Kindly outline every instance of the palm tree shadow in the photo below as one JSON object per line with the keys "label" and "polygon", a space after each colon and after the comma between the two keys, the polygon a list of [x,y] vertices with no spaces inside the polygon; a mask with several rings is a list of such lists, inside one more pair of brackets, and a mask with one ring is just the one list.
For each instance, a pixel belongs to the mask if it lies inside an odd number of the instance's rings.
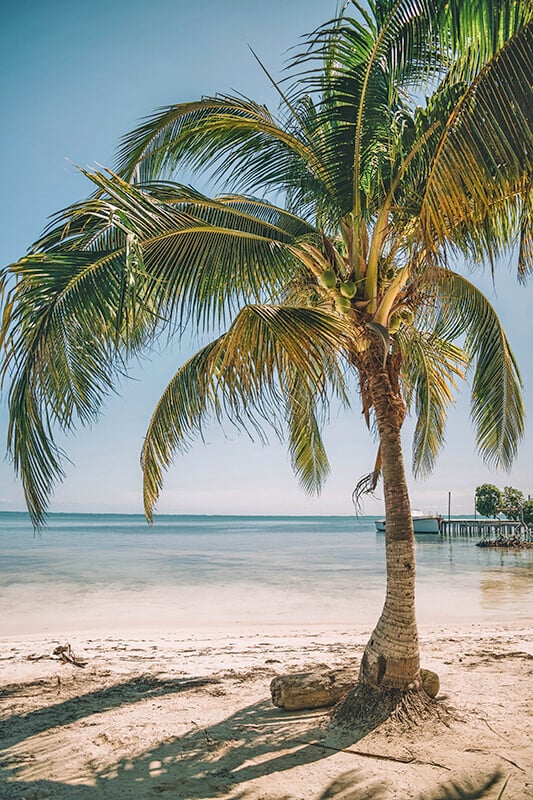
{"label": "palm tree shadow", "polygon": [[[197,727],[179,738],[160,744],[132,762],[127,758],[112,767],[112,781],[135,783],[136,787],[151,784],[151,791],[162,792],[169,791],[188,800],[204,800],[232,791],[232,799],[247,796],[246,785],[254,780],[315,762],[331,755],[317,740],[323,735],[324,714],[315,712],[288,713],[274,707],[268,699],[242,709],[219,723],[204,729]],[[103,774],[97,778],[101,787],[105,786],[111,775]]]}
{"label": "palm tree shadow", "polygon": [[[254,795],[253,781],[318,762],[354,744],[368,734],[372,728],[350,732],[328,727],[329,715],[322,712],[286,712],[274,707],[268,699],[241,709],[207,729],[196,725],[181,736],[168,739],[132,758],[123,758],[102,770],[94,770],[90,777],[92,786],[46,780],[20,781],[13,774],[0,779],[0,796],[5,800],[52,796],[58,800],[99,800],[103,797],[120,797],[151,798],[159,795],[171,797],[175,800],[207,800],[231,793],[232,800],[243,800]],[[362,770],[350,770],[337,778],[323,791],[317,790],[316,800],[386,800],[386,787],[375,782],[369,783]],[[135,680],[116,686],[116,693],[109,690],[91,693],[91,714],[117,707],[148,696],[146,688],[140,692]],[[33,713],[32,735],[53,726],[58,707]],[[190,681],[154,681],[148,692],[162,694],[183,690],[196,682]],[[67,714],[62,724],[80,719],[87,714],[89,700],[85,696],[79,710],[75,710],[76,698],[60,705]],[[291,800],[293,796],[269,794],[270,800]],[[121,687],[126,690],[126,698],[117,690]],[[480,793],[464,797],[483,797]],[[454,799],[464,795],[454,794]],[[204,679],[197,679],[196,686]],[[437,797],[446,799],[446,794]]]}
{"label": "palm tree shadow", "polygon": [[[379,726],[384,719],[375,719],[352,730],[330,725],[330,714],[323,710],[288,712],[275,707],[269,699],[244,708],[220,722],[205,729],[198,727],[171,741],[160,744],[133,761],[125,759],[113,766],[112,772],[99,775],[98,781],[102,787],[111,778],[116,781],[134,782],[137,787],[148,784],[157,792],[178,792],[173,796],[190,800],[206,800],[232,790],[232,799],[247,796],[247,789],[236,795],[239,789],[258,779],[306,766],[330,757],[358,742]],[[334,781],[323,800],[346,792],[346,785]],[[378,798],[377,794],[359,794],[358,798]],[[350,780],[354,780],[355,773],[351,772]],[[345,795],[347,800],[357,795]]]}
{"label": "palm tree shadow", "polygon": [[[65,726],[79,721],[95,713],[101,713],[146,699],[181,692],[219,682],[213,678],[163,679],[146,675],[141,676],[61,701],[24,714],[13,714],[0,724],[0,739],[4,748],[12,747],[23,740],[59,726]],[[20,689],[19,684],[2,688],[2,696],[8,696]]]}
{"label": "palm tree shadow", "polygon": [[[119,684],[22,715],[13,715],[4,725],[4,776],[0,778],[0,797],[7,798],[34,796],[35,792],[71,800],[91,800],[108,796],[129,796],[142,797],[169,791],[173,798],[206,800],[232,790],[232,800],[248,795],[246,784],[256,779],[309,764],[331,756],[332,752],[320,743],[326,735],[325,724],[329,717],[322,712],[284,712],[265,700],[244,708],[209,728],[193,727],[183,735],[163,742],[134,758],[125,758],[90,776],[94,786],[40,780],[22,781],[16,779],[17,765],[10,762],[8,750],[26,739],[60,726],[73,724],[89,716],[133,703],[146,698],[183,691],[213,682],[209,679],[165,680],[141,678]],[[46,751],[41,755],[46,763]]]}

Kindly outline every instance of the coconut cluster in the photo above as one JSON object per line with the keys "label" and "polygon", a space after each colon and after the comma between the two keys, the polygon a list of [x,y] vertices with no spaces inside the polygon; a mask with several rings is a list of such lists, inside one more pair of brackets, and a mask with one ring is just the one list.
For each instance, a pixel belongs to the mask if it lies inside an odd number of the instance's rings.
{"label": "coconut cluster", "polygon": [[336,311],[344,314],[349,313],[352,307],[350,301],[355,296],[357,289],[355,282],[351,281],[345,281],[340,283],[338,290],[336,290],[337,282],[337,276],[333,270],[325,270],[318,276],[317,280],[320,286],[334,294],[334,302]]}

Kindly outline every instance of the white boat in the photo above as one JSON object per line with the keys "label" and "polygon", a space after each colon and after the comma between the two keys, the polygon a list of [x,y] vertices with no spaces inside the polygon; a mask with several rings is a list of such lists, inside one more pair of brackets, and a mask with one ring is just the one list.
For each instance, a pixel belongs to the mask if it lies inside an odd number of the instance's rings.
{"label": "white boat", "polygon": [[[441,526],[442,517],[439,515],[413,515],[412,519],[415,534],[440,534]],[[385,531],[385,519],[380,519],[375,521],[376,528],[377,532],[384,533]]]}

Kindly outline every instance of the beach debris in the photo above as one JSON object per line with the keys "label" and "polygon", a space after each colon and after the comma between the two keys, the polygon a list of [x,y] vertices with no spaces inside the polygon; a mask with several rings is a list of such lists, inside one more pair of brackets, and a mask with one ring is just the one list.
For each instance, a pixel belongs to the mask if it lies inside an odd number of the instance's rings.
{"label": "beach debris", "polygon": [[402,755],[396,756],[390,754],[371,752],[350,747],[338,747],[322,741],[315,741],[303,739],[298,739],[297,742],[310,746],[315,746],[320,748],[326,750],[351,754],[379,760],[408,764],[415,764],[435,766],[450,771],[450,767],[442,763],[428,760],[420,760],[407,749],[407,755],[403,756]]}
{"label": "beach debris", "polygon": [[494,539],[485,538],[476,543],[476,547],[486,548],[490,547],[501,548],[522,548],[524,549],[533,548],[533,542],[523,539],[520,535],[501,535]]}
{"label": "beach debris", "polygon": [[284,710],[298,710],[319,708],[332,706],[336,703],[356,684],[357,680],[355,671],[351,669],[341,669],[339,670],[318,670],[307,672],[282,675],[276,677],[271,681],[270,688],[273,704]]}
{"label": "beach debris", "polygon": [[83,668],[86,666],[87,662],[81,660],[76,657],[72,651],[71,645],[67,642],[65,645],[61,645],[57,647],[53,650],[53,655],[58,656],[60,661],[64,663],[68,663],[78,667]]}
{"label": "beach debris", "polygon": [[440,686],[440,682],[438,674],[430,670],[424,669],[420,669],[420,677],[423,689],[430,698],[436,698],[439,692]]}
{"label": "beach debris", "polygon": [[[516,762],[494,751],[494,754],[498,756],[498,757],[514,766],[522,772],[526,773],[526,770]],[[482,748],[476,748],[470,747],[472,748],[466,748],[464,752],[474,752],[485,753],[488,755],[490,755],[489,751],[485,750]]]}

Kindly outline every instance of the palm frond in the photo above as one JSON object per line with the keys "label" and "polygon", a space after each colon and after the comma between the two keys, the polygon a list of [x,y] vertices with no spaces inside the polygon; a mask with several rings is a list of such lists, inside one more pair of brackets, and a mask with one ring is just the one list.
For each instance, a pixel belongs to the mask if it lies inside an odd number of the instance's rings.
{"label": "palm frond", "polygon": [[293,375],[287,375],[289,381],[285,387],[285,402],[288,421],[289,439],[289,451],[294,472],[301,484],[308,494],[318,494],[330,470],[330,465],[321,435],[321,426],[317,418],[316,411],[317,402],[316,393],[309,393],[307,384],[301,378],[296,369]]}
{"label": "palm frond", "polygon": [[72,430],[76,423],[89,424],[97,418],[104,399],[125,373],[125,361],[176,320],[180,324],[192,317],[201,328],[220,324],[224,314],[249,297],[263,298],[274,292],[301,266],[293,248],[300,238],[317,237],[313,229],[293,215],[257,199],[231,196],[213,200],[180,186],[151,184],[145,191],[110,174],[96,173],[88,175],[98,188],[99,194],[60,213],[29,255],[7,270],[16,279],[6,302],[0,342],[6,354],[2,368],[3,377],[11,379],[9,448],[24,486],[33,520],[40,525],[54,480],[62,478],[61,456],[54,444],[53,429]]}
{"label": "palm frond", "polygon": [[469,0],[450,0],[441,4],[438,28],[443,52],[447,52],[451,79],[470,82],[510,39],[533,19],[533,9],[530,2],[500,2],[500,0],[484,0],[480,3]]}
{"label": "palm frond", "polygon": [[131,282],[125,247],[114,252],[102,251],[74,253],[56,251],[29,255],[10,267],[8,274],[16,279],[9,291],[0,333],[0,344],[5,352],[1,375],[3,382],[10,381],[8,399],[10,414],[8,445],[16,470],[21,476],[32,519],[37,526],[42,523],[47,500],[54,481],[63,477],[62,454],[54,444],[53,427],[71,431],[77,421],[87,426],[98,417],[103,401],[124,374],[124,359],[136,352],[154,335],[158,322],[153,309]]}
{"label": "palm frond", "polygon": [[532,182],[524,193],[524,199],[522,207],[520,220],[519,249],[517,267],[519,280],[524,283],[527,277],[531,272],[533,268],[533,183]]}
{"label": "palm frond", "polygon": [[[426,0],[399,0],[394,3],[369,3],[367,9],[354,2],[358,16],[350,16],[347,7],[340,18],[313,33],[308,39],[307,46],[293,58],[290,68],[295,76],[293,95],[302,92],[302,87],[318,97],[320,130],[322,134],[322,162],[335,164],[338,173],[344,174],[344,196],[351,195],[353,212],[355,219],[367,215],[368,197],[380,184],[390,181],[392,135],[396,120],[405,108],[399,86],[403,95],[408,86],[417,85],[442,66],[435,38],[432,34],[432,22],[435,18],[435,4]],[[335,173],[331,165],[328,172]]]}
{"label": "palm frond", "polygon": [[185,187],[168,183],[151,183],[144,187],[132,185],[115,175],[97,172],[86,174],[99,189],[99,197],[69,208],[54,220],[54,225],[37,244],[38,249],[91,250],[106,247],[122,232],[121,246],[125,248],[130,239],[134,244],[137,260],[142,263],[142,270],[137,269],[134,285],[143,285],[161,321],[184,324],[188,319],[201,326],[220,326],[238,304],[251,298],[258,300],[275,292],[300,266],[292,247],[300,238],[317,237],[316,230],[297,217],[264,201],[242,196],[228,196],[212,199]]}
{"label": "palm frond", "polygon": [[66,456],[55,443],[51,433],[48,415],[43,411],[41,398],[29,383],[25,375],[21,375],[10,391],[9,402],[8,450],[11,454],[15,472],[21,477],[26,505],[34,528],[39,529],[44,525],[46,518],[46,511],[54,485],[63,480],[65,476],[63,465]]}
{"label": "palm frond", "polygon": [[[495,56],[465,90],[462,98],[453,109],[434,156],[421,205],[421,233],[425,246],[435,248],[450,240],[466,250],[476,241],[478,250],[486,254],[496,247],[500,249],[511,246],[518,235],[521,207],[527,200],[533,166],[533,159],[530,144],[533,137],[533,94],[531,80],[533,69],[533,22],[516,34]],[[522,251],[521,273],[530,271],[529,248]]]}
{"label": "palm frond", "polygon": [[454,399],[453,392],[456,387],[456,378],[464,378],[464,372],[469,363],[467,355],[458,346],[440,337],[436,333],[421,331],[411,327],[405,333],[399,332],[398,341],[402,354],[402,367],[403,389],[408,407],[414,409],[416,420],[412,449],[413,472],[416,477],[426,476],[432,471],[438,454],[444,443],[445,426],[448,408]]}
{"label": "palm frond", "polygon": [[276,193],[285,192],[293,195],[300,182],[306,201],[299,200],[298,208],[300,214],[303,205],[310,202],[310,193],[305,188],[310,182],[316,192],[312,197],[312,209],[316,207],[317,195],[324,194],[330,181],[327,170],[322,163],[308,126],[313,118],[302,105],[298,116],[288,125],[278,122],[265,107],[245,98],[229,97],[203,98],[195,103],[180,104],[163,108],[150,117],[139,127],[123,138],[118,157],[117,171],[124,179],[144,182],[172,175],[178,169],[189,169],[196,173],[208,172],[216,182],[224,178],[226,187],[238,186],[240,192],[272,191]]}
{"label": "palm frond", "polygon": [[464,337],[464,349],[474,365],[471,395],[471,412],[479,451],[488,464],[508,469],[515,457],[518,445],[524,434],[524,411],[519,370],[498,316],[486,297],[472,283],[454,272],[442,271],[435,282],[440,310],[435,329],[436,333],[446,339],[456,339]]}
{"label": "palm frond", "polygon": [[[193,436],[200,431],[208,418],[228,419],[239,428],[263,437],[266,425],[282,434],[284,422],[277,409],[287,406],[292,456],[303,484],[309,489],[324,478],[327,466],[314,411],[317,401],[327,406],[328,386],[345,399],[344,382],[338,360],[350,337],[346,324],[339,316],[308,308],[256,305],[243,308],[226,334],[201,350],[181,367],[167,386],[154,412],[146,435],[142,456],[144,483],[145,513],[150,521],[162,486],[163,474],[176,452],[185,452]],[[309,429],[305,425],[311,418],[314,425]]]}

